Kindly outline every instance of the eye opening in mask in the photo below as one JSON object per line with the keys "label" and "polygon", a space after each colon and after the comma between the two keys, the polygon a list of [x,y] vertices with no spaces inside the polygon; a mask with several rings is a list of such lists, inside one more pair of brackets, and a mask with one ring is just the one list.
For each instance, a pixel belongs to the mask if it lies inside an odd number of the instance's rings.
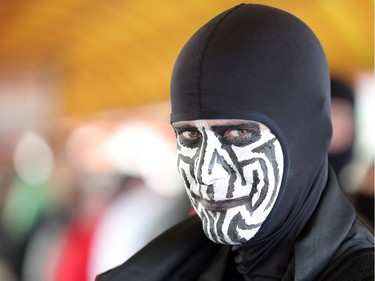
{"label": "eye opening in mask", "polygon": [[222,126],[216,126],[211,128],[214,130],[222,130],[224,133],[220,136],[219,136],[223,144],[232,145],[241,147],[255,142],[260,139],[261,135],[260,124],[256,122],[249,121],[238,125]]}
{"label": "eye opening in mask", "polygon": [[[261,136],[261,131],[271,131],[268,127],[261,123],[255,121],[230,119],[226,120],[216,119],[218,120],[206,120],[210,128],[220,140],[223,144],[230,145],[239,146],[239,147],[247,145],[257,141]],[[195,121],[179,121],[172,124],[175,131],[178,143],[186,147],[193,148],[198,146],[202,140],[202,134],[195,123]],[[201,119],[196,121],[202,121]]]}

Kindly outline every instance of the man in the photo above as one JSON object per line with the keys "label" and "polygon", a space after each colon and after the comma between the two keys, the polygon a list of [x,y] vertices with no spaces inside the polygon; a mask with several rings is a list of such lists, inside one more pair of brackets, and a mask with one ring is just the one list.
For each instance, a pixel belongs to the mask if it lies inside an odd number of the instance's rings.
{"label": "man", "polygon": [[373,237],[355,217],[354,209],[339,188],[334,172],[328,167],[327,154],[331,136],[329,75],[326,59],[320,44],[310,29],[297,18],[283,11],[266,6],[249,4],[237,6],[217,16],[196,32],[183,48],[174,67],[171,82],[172,125],[176,132],[178,153],[177,165],[191,202],[198,214],[171,229],[148,245],[126,263],[100,276],[98,280],[349,280],[373,280]]}

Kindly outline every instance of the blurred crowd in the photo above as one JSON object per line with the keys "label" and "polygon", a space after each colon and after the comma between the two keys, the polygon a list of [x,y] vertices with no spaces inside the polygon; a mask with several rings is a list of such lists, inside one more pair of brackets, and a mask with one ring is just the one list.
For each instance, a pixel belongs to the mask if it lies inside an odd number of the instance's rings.
{"label": "blurred crowd", "polygon": [[[11,281],[76,281],[93,280],[97,274],[122,263],[149,241],[166,229],[188,216],[190,207],[175,166],[175,146],[174,135],[168,121],[169,108],[164,104],[158,104],[125,113],[119,112],[87,118],[76,119],[54,116],[49,98],[27,101],[24,95],[13,97],[0,93],[0,280]],[[344,188],[357,208],[359,215],[372,230],[374,222],[374,167],[373,138],[364,138],[362,133],[372,129],[362,129],[368,98],[374,94],[362,96],[359,88],[334,78],[332,82],[332,117],[334,133],[330,154],[330,162],[338,174]],[[0,91],[6,92],[6,85],[0,83]]]}
{"label": "blurred crowd", "polygon": [[163,231],[187,216],[190,208],[176,169],[174,134],[168,123],[168,110],[166,104],[158,104],[125,112],[107,113],[103,116],[80,118],[68,118],[55,116],[49,112],[39,112],[39,106],[18,113],[18,100],[22,105],[26,100],[2,99],[0,95],[0,143],[0,280],[9,281],[76,281],[93,280],[97,274],[122,263],[144,245]]}

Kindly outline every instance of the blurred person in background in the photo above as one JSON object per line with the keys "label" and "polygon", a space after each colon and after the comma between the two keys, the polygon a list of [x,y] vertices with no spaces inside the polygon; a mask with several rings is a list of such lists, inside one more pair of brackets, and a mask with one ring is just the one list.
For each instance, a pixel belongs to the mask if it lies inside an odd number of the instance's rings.
{"label": "blurred person in background", "polygon": [[361,182],[359,187],[347,186],[354,181],[348,181],[348,177],[357,177],[358,175],[354,174],[352,170],[347,168],[350,165],[355,165],[354,157],[355,152],[354,149],[356,138],[356,110],[355,95],[353,87],[342,79],[335,77],[331,79],[331,111],[333,132],[332,139],[329,149],[329,162],[334,169],[341,184],[353,202],[361,218],[368,226],[372,231],[374,224],[374,191],[373,178],[371,181],[371,176],[373,176],[373,166],[369,166],[367,174]]}
{"label": "blurred person in background", "polygon": [[22,268],[25,261],[25,254],[29,243],[36,230],[47,216],[54,211],[55,207],[52,202],[49,190],[53,189],[49,180],[52,169],[54,164],[53,155],[50,145],[48,133],[34,130],[25,130],[17,133],[9,146],[12,148],[8,150],[9,158],[8,180],[1,183],[7,185],[1,188],[8,191],[3,194],[2,202],[0,226],[1,231],[0,236],[2,255],[14,273],[17,280],[21,280],[22,274]]}
{"label": "blurred person in background", "polygon": [[[15,250],[7,243],[8,239],[5,228],[4,224],[0,222],[0,280],[19,281],[19,275],[16,259],[14,259],[12,253]],[[0,173],[0,215],[2,215],[4,207],[14,174],[14,172],[11,166],[10,161],[7,161],[6,157],[7,153],[1,153],[3,156],[1,160]],[[0,152],[3,152],[0,147]]]}
{"label": "blurred person in background", "polygon": [[356,193],[352,194],[353,201],[359,213],[368,225],[371,230],[374,231],[374,163],[368,169]]}
{"label": "blurred person in background", "polygon": [[112,169],[101,149],[111,131],[95,124],[84,123],[69,130],[59,138],[58,148],[55,152],[55,163],[50,182],[54,184],[53,192],[58,199],[58,211],[48,213],[33,234],[27,245],[22,270],[22,281],[63,281],[89,280],[88,273],[88,267],[91,250],[92,240],[99,217],[121,188],[122,174]]}
{"label": "blurred person in background", "polygon": [[332,132],[330,116],[330,78],[326,58],[319,41],[305,24],[289,13],[263,5],[241,4],[218,15],[197,31],[184,46],[176,61],[171,77],[171,123],[176,132],[178,156],[177,165],[189,198],[197,214],[177,225],[150,243],[125,263],[97,277],[97,281],[116,280],[250,280],[254,281],[277,280],[374,280],[373,236],[356,217],[355,210],[340,187],[334,171],[328,165],[328,150]]}
{"label": "blurred person in background", "polygon": [[355,121],[355,99],[352,87],[341,79],[335,78],[331,78],[331,105],[332,125],[333,129],[332,140],[329,149],[329,162],[332,166],[340,179],[340,174],[343,168],[353,160],[353,150],[355,139],[356,126]]}
{"label": "blurred person in background", "polygon": [[[103,120],[96,122],[84,122],[71,130],[64,139],[60,138],[59,153],[55,152],[55,167],[52,179],[57,196],[65,203],[60,213],[50,213],[35,230],[27,244],[22,270],[22,281],[92,281],[98,273],[118,265],[132,255],[153,238],[188,215],[188,201],[183,192],[173,161],[175,154],[173,142],[173,132],[166,123],[162,126],[169,129],[170,135],[157,125],[139,121],[135,116],[137,127],[129,126],[127,121],[107,122]],[[143,143],[137,139],[141,133],[145,139]],[[158,143],[158,150],[153,149],[152,143]],[[151,176],[148,167],[153,168]],[[153,158],[146,160],[145,155]],[[167,166],[163,164],[166,160]],[[136,128],[136,132],[131,129]],[[169,167],[173,167],[172,172]]]}
{"label": "blurred person in background", "polygon": [[[106,145],[109,159],[120,172],[124,175],[121,190],[110,203],[100,216],[93,238],[89,263],[89,280],[94,280],[97,274],[121,264],[154,238],[173,225],[187,217],[189,203],[184,193],[178,173],[174,164],[175,156],[174,134],[167,122],[169,113],[164,109],[168,106],[164,105],[154,106],[152,111],[154,115],[152,119],[135,115],[127,121],[120,123],[118,127],[110,137]],[[157,113],[160,107],[163,111],[162,122],[158,121]]]}
{"label": "blurred person in background", "polygon": [[171,196],[164,196],[152,190],[142,178],[134,176],[125,176],[122,189],[111,202],[101,216],[98,222],[93,236],[88,264],[88,280],[94,280],[96,275],[121,264],[128,259],[154,238],[175,224],[187,217],[189,205],[186,196],[181,196],[184,194],[178,194]]}

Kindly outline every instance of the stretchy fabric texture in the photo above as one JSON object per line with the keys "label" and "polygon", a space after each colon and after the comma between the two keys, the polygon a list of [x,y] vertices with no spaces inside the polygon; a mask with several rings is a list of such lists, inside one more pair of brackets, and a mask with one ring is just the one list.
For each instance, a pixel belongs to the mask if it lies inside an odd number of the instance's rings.
{"label": "stretchy fabric texture", "polygon": [[[322,47],[314,34],[304,23],[294,16],[278,9],[262,5],[242,4],[219,15],[206,24],[193,35],[183,48],[178,57],[173,70],[171,82],[171,101],[172,105],[171,122],[201,119],[244,119],[258,121],[268,126],[278,138],[282,146],[285,160],[285,169],[279,196],[270,214],[256,235],[247,243],[248,253],[246,264],[241,267],[242,272],[253,272],[275,253],[280,253],[277,249],[282,243],[292,245],[316,207],[327,181],[328,166],[327,161],[327,153],[331,135],[330,110],[330,81],[327,63]],[[280,257],[278,262],[284,261],[283,267],[287,266],[288,257]],[[271,275],[279,275],[271,268],[267,268]]]}

